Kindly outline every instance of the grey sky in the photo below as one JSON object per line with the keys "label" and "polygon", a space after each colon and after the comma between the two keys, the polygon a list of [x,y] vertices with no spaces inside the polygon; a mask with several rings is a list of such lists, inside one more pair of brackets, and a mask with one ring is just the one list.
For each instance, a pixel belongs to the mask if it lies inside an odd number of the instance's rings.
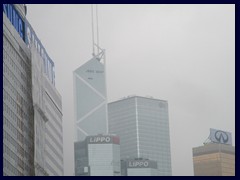
{"label": "grey sky", "polygon": [[[235,144],[235,5],[99,5],[99,18],[100,46],[106,50],[107,70],[107,86],[109,102],[113,101],[132,94],[143,96],[149,95],[159,99],[168,100],[169,106],[170,134],[173,175],[193,175],[192,147],[202,145],[209,133],[209,128],[221,129],[232,132],[234,146]],[[27,5],[28,9],[27,18],[45,47],[49,55],[55,63],[56,79],[56,86],[62,96],[63,108],[64,151],[65,175],[73,175],[74,170],[73,151],[74,130],[73,101],[73,71],[91,58],[92,48],[91,25],[91,10],[90,5]]]}

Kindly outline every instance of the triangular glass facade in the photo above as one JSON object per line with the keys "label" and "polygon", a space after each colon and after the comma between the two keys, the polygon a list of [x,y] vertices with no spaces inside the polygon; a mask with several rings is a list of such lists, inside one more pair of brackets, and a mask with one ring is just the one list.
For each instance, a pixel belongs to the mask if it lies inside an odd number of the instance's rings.
{"label": "triangular glass facade", "polygon": [[87,135],[106,134],[107,132],[107,106],[106,89],[105,72],[105,68],[104,64],[99,61],[96,57],[94,57],[86,63],[75,70],[73,74],[74,78],[74,85],[75,115],[75,122],[76,140],[79,141],[84,140]]}

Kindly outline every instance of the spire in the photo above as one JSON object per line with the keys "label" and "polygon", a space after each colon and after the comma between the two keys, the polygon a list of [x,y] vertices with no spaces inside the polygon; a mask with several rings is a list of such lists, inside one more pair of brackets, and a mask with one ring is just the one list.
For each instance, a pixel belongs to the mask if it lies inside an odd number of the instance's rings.
{"label": "spire", "polygon": [[[102,50],[99,46],[99,35],[98,20],[98,6],[97,4],[95,5],[91,5],[91,12],[92,28],[92,45],[93,50],[92,55],[94,56],[99,56],[101,54],[100,49],[102,52]],[[95,46],[97,49],[97,55],[95,53]],[[95,35],[96,37],[96,43],[95,40]]]}

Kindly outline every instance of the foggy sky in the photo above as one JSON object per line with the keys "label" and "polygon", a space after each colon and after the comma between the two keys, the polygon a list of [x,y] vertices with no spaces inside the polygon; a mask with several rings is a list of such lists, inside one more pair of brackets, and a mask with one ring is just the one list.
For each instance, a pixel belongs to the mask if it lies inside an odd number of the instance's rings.
{"label": "foggy sky", "polygon": [[[112,102],[128,95],[151,96],[158,99],[168,100],[169,106],[169,117],[172,167],[173,175],[193,175],[192,147],[201,146],[209,134],[209,128],[214,128],[232,132],[234,146],[235,144],[235,5],[98,5],[99,17],[100,46],[106,50],[107,71],[107,81],[108,101]],[[27,5],[28,11],[27,17],[46,50],[55,63],[56,79],[56,86],[62,96],[63,110],[64,158],[65,175],[74,175],[73,147],[74,135],[73,71],[91,58],[92,51],[91,10],[90,5],[37,5]]]}

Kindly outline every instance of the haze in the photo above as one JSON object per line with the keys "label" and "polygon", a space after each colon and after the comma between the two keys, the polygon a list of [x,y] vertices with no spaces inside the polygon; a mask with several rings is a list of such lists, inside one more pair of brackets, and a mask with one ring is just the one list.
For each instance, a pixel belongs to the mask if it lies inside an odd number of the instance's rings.
{"label": "haze", "polygon": [[[193,175],[192,148],[203,144],[209,134],[209,128],[221,129],[232,132],[234,146],[235,144],[235,5],[170,5],[160,4],[158,5],[98,5],[99,21],[100,47],[106,49],[108,102],[112,102],[128,95],[151,96],[158,99],[168,100],[169,106],[169,114],[172,168],[173,175]],[[46,50],[55,63],[56,81],[56,87],[62,96],[63,110],[64,156],[65,175],[74,175],[73,142],[74,142],[73,71],[91,58],[92,50],[91,5],[59,5],[55,4],[49,5],[27,4],[27,17]]]}

